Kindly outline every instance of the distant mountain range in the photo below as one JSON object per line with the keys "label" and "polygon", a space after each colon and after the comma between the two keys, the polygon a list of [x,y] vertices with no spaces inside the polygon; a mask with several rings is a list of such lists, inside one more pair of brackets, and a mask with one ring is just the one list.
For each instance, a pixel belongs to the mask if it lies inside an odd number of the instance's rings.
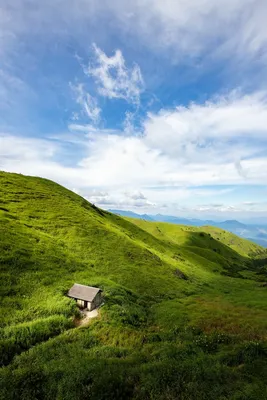
{"label": "distant mountain range", "polygon": [[128,217],[141,219],[149,221],[166,222],[176,224],[196,226],[207,226],[205,225],[214,226],[226,230],[235,234],[240,237],[248,239],[266,248],[267,248],[267,224],[245,224],[235,220],[217,221],[209,220],[191,219],[173,216],[158,214],[154,215],[142,214],[135,213],[131,211],[121,210],[114,210],[110,209],[109,211],[118,215]]}

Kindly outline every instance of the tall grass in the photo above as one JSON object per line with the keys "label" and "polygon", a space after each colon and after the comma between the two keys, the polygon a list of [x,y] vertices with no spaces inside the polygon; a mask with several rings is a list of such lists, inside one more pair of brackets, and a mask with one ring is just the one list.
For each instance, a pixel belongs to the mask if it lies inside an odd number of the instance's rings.
{"label": "tall grass", "polygon": [[9,363],[15,355],[20,353],[28,349],[32,346],[40,342],[47,340],[51,337],[55,336],[72,327],[73,327],[73,323],[68,319],[63,316],[57,315],[59,316],[54,316],[44,319],[37,319],[31,322],[8,326],[0,331],[0,355],[1,365],[5,365]]}

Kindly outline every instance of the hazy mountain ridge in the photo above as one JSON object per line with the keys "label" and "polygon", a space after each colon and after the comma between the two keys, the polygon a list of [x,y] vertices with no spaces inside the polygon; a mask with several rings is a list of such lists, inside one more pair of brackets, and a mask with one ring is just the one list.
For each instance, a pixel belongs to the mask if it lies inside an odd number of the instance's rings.
{"label": "hazy mountain ridge", "polygon": [[201,227],[206,225],[213,226],[223,229],[227,230],[239,236],[250,240],[262,246],[267,248],[267,224],[248,224],[240,222],[236,220],[215,221],[211,220],[192,219],[158,214],[154,215],[138,214],[130,211],[120,210],[114,210],[110,209],[109,211],[114,213],[118,215],[136,218],[140,218],[149,221],[169,222],[170,223]]}

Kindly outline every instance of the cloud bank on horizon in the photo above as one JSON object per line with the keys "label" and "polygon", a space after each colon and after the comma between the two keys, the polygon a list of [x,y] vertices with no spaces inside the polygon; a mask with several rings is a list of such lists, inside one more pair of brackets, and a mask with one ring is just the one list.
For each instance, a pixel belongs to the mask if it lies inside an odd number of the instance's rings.
{"label": "cloud bank on horizon", "polygon": [[175,215],[232,218],[253,218],[267,216],[267,31],[264,24],[267,19],[267,0],[165,0],[110,1],[82,0],[72,1],[51,0],[41,3],[23,0],[2,0],[0,9],[0,169],[50,178],[74,190],[98,205],[107,208],[129,209],[141,213],[162,213]]}

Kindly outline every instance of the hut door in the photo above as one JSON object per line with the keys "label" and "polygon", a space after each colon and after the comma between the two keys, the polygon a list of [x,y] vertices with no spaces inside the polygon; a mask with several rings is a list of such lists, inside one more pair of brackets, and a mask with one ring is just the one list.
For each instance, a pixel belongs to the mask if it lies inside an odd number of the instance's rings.
{"label": "hut door", "polygon": [[86,310],[88,306],[88,302],[86,301],[84,301],[84,307]]}

